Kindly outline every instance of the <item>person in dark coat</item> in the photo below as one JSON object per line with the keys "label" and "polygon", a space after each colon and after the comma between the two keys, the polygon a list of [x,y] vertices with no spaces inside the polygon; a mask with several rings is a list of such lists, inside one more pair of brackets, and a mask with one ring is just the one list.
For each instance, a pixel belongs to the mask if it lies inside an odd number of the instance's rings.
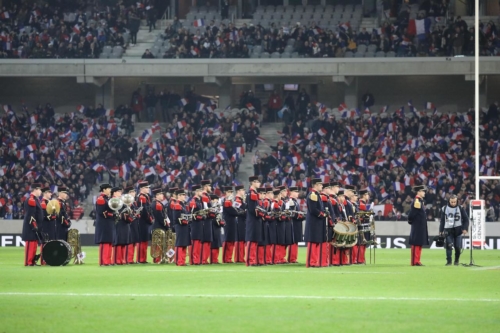
{"label": "person in dark coat", "polygon": [[[152,194],[154,197],[152,204],[152,211],[154,219],[152,230],[159,229],[165,231],[169,230],[169,224],[167,220],[167,217],[165,213],[165,208],[162,203],[165,198],[161,188],[156,188],[152,190]],[[153,259],[154,263],[161,263],[163,256],[160,252],[160,255],[156,258]]]}
{"label": "person in dark coat", "polygon": [[[370,193],[367,189],[363,189],[359,191],[360,196],[359,205],[359,210],[362,211],[367,212],[369,208]],[[358,249],[358,254],[357,263],[360,264],[364,264],[366,263],[365,256],[366,248],[366,244],[358,244],[359,250]],[[364,232],[362,237],[360,238],[367,241],[371,241],[370,235],[371,237],[370,232]],[[362,223],[365,224],[370,223],[370,219],[369,218],[365,218]]]}
{"label": "person in dark coat", "polygon": [[447,263],[446,266],[450,266],[452,263],[452,249],[455,248],[455,256],[454,265],[458,267],[459,263],[460,254],[462,247],[462,236],[467,234],[469,226],[469,218],[464,208],[458,205],[458,197],[455,195],[451,195],[449,199],[448,204],[441,209],[441,217],[439,231],[441,236],[445,236],[446,238],[445,246]]}
{"label": "person in dark coat", "polygon": [[201,183],[202,190],[201,199],[203,204],[203,208],[214,208],[209,210],[203,222],[203,236],[201,239],[201,251],[200,256],[202,264],[209,264],[208,259],[209,261],[211,251],[212,235],[212,224],[211,219],[215,219],[218,212],[219,207],[213,207],[211,203],[210,196],[212,191],[211,180],[202,180]]}
{"label": "person in dark coat", "polygon": [[258,244],[262,238],[262,222],[260,218],[264,216],[263,212],[258,210],[259,202],[259,195],[257,190],[261,184],[257,176],[251,176],[249,179],[250,187],[249,192],[246,198],[247,211],[246,218],[246,230],[245,234],[246,248],[246,266],[257,266],[258,250]]}
{"label": "person in dark coat", "polygon": [[322,253],[321,257],[323,260],[322,266],[329,266],[331,261],[329,256],[331,252],[330,249],[330,245],[331,237],[333,232],[332,230],[334,223],[334,219],[336,218],[334,210],[332,204],[330,200],[330,194],[331,186],[329,182],[323,183],[323,188],[321,194],[321,200],[325,208],[325,211],[328,211],[330,215],[328,218],[327,235],[327,241],[323,244],[322,249]]}
{"label": "person in dark coat", "polygon": [[[115,230],[113,244],[113,264],[118,265],[122,265],[126,264],[126,260],[127,258],[126,253],[127,247],[130,242],[130,224],[132,220],[129,214],[126,213],[126,207],[123,207],[118,214],[118,218],[115,224]],[[111,198],[120,198],[123,191],[121,187],[114,187],[111,191]]]}
{"label": "person in dark coat", "polygon": [[108,202],[112,187],[108,184],[102,184],[100,187],[100,194],[96,201],[96,210],[95,233],[95,243],[99,245],[99,266],[112,266],[112,244],[114,239],[115,227],[115,213],[109,208]]}
{"label": "person in dark coat", "polygon": [[234,252],[235,257],[234,258],[234,263],[245,263],[245,238],[246,222],[247,206],[245,198],[245,191],[243,185],[235,186],[235,190],[236,194],[235,199],[233,203],[234,208],[238,211],[237,224],[237,239]]}
{"label": "person in dark coat", "polygon": [[67,203],[68,198],[69,198],[68,194],[68,190],[65,186],[58,187],[58,196],[57,200],[59,201],[60,206],[60,210],[59,214],[57,218],[56,229],[57,239],[67,241],[68,237],[68,231],[71,226],[69,211],[69,207]]}
{"label": "person in dark coat", "polygon": [[[282,263],[288,263],[287,252],[287,247],[294,245],[294,241],[293,224],[292,219],[289,215],[285,217],[284,221],[285,237],[284,242],[282,250],[282,254],[281,254],[283,258]],[[280,186],[281,192],[282,202],[281,211],[290,210],[295,210],[290,208],[289,203],[290,205],[290,199],[288,196],[288,189],[284,186]]]}
{"label": "person in dark coat", "polygon": [[285,258],[285,223],[288,218],[287,218],[283,212],[283,207],[284,205],[281,192],[285,188],[280,186],[273,191],[274,196],[276,229],[276,242],[273,248],[272,256],[272,260],[273,264],[282,264],[286,263]]}
{"label": "person in dark coat", "polygon": [[412,203],[408,218],[408,222],[411,226],[409,242],[411,246],[411,266],[423,266],[420,260],[423,245],[429,245],[428,229],[427,224],[427,217],[424,200],[426,190],[428,189],[423,185],[421,186],[414,186],[413,190],[417,195]]}
{"label": "person in dark coat", "polygon": [[326,220],[329,216],[329,213],[325,211],[325,208],[321,199],[320,192],[322,189],[323,185],[320,178],[314,178],[311,182],[313,188],[307,198],[307,210],[305,230],[305,235],[304,239],[307,244],[307,248],[306,267],[322,267],[323,259],[322,257],[323,251],[321,251],[323,245],[326,241],[326,235],[327,231],[326,226]]}
{"label": "person in dark coat", "polygon": [[[47,210],[47,203],[51,200],[52,194],[50,187],[45,187],[41,189],[42,194],[41,207],[43,211],[43,220],[41,226],[41,233],[46,241],[51,240],[56,240],[56,225],[57,215],[53,213],[54,214],[48,214],[46,208]],[[43,254],[43,252],[44,242],[40,246],[40,253]],[[43,255],[42,255],[40,259],[41,261],[41,265],[45,265],[45,261],[43,259]]]}
{"label": "person in dark coat", "polygon": [[223,263],[233,263],[233,253],[235,244],[237,240],[237,219],[239,214],[237,210],[233,204],[233,196],[234,192],[231,186],[225,186],[223,189],[225,193],[225,196],[223,204],[223,218],[225,222],[224,231],[224,238],[222,255],[222,259]]}
{"label": "person in dark coat", "polygon": [[[137,202],[133,202],[130,207],[132,211],[131,216],[132,220],[129,224],[130,232],[130,242],[127,247],[126,254],[127,259],[126,260],[127,264],[137,264],[137,257],[134,261],[134,254],[138,250],[139,236],[139,224],[140,212],[138,211],[139,207],[137,206]],[[135,198],[136,192],[133,186],[131,186],[124,189],[123,193],[128,194]]]}
{"label": "person in dark coat", "polygon": [[[220,219],[216,218],[212,220],[212,240],[211,245],[210,264],[219,264],[219,259],[218,261],[220,249],[222,245],[222,234],[221,230],[226,224],[223,218]],[[210,196],[212,206],[217,206],[219,202],[219,197],[211,193]]]}
{"label": "person in dark coat", "polygon": [[37,183],[33,183],[31,186],[31,192],[29,198],[25,201],[24,206],[25,215],[24,216],[22,232],[22,239],[25,243],[25,253],[24,266],[36,266],[37,256],[36,254],[39,240],[39,226],[41,226],[43,222],[43,210],[38,199],[41,194],[41,184]]}
{"label": "person in dark coat", "polygon": [[[340,190],[340,184],[337,180],[330,183],[329,201],[332,208],[332,215],[331,220],[333,221],[333,225],[329,224],[328,233],[328,242],[334,241],[334,235],[335,237],[334,228],[335,224],[344,219],[341,215],[342,214],[341,207],[339,203],[338,194]],[[341,249],[329,243],[329,266],[339,266],[341,262]]]}
{"label": "person in dark coat", "polygon": [[137,44],[137,35],[140,28],[140,17],[137,16],[135,12],[130,12],[129,15],[129,21],[128,26],[127,26],[130,31],[130,42],[132,46],[136,44]]}
{"label": "person in dark coat", "polygon": [[187,247],[191,245],[190,229],[188,220],[181,218],[181,214],[189,214],[188,207],[186,204],[186,195],[185,190],[181,189],[176,191],[177,200],[173,203],[172,207],[172,211],[173,223],[176,234],[175,253],[175,261],[177,266],[186,266],[186,259]]}
{"label": "person in dark coat", "polygon": [[205,218],[200,211],[204,210],[204,207],[202,199],[202,190],[200,185],[193,185],[192,188],[194,195],[190,202],[188,206],[190,211],[193,215],[193,220],[190,225],[190,229],[191,233],[190,238],[192,242],[189,249],[190,265],[200,265],[202,262],[201,251],[202,253],[203,226],[204,226],[203,221]]}
{"label": "person in dark coat", "polygon": [[274,201],[273,187],[265,187],[265,199],[263,207],[267,210],[267,214],[264,218],[263,229],[263,240],[260,245],[263,249],[262,257],[266,265],[267,264],[273,264],[272,257],[274,245],[276,244],[276,220],[273,214],[279,208],[276,202],[276,205]]}
{"label": "person in dark coat", "polygon": [[139,218],[139,241],[137,259],[139,263],[143,264],[147,264],[148,241],[149,241],[151,233],[150,228],[153,223],[154,219],[151,208],[150,186],[148,181],[140,181],[139,184],[139,194],[137,200],[137,205],[139,208],[142,207],[141,214]]}
{"label": "person in dark coat", "polygon": [[[305,214],[295,213],[291,215],[291,220],[293,231],[293,243],[288,248],[288,255],[287,259],[288,263],[298,263],[298,243],[303,241],[303,222],[305,218]],[[298,201],[299,191],[299,187],[289,187],[290,197],[288,203],[289,210],[297,211],[301,211],[300,206]]]}

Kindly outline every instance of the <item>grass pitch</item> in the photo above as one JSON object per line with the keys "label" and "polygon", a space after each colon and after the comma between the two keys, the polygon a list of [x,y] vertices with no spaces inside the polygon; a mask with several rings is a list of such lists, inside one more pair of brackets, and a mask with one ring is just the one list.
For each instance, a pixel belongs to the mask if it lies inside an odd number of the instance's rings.
{"label": "grass pitch", "polygon": [[[389,332],[496,332],[500,324],[500,251],[474,251],[475,262],[482,268],[445,267],[445,250],[424,250],[422,256],[425,267],[411,267],[408,249],[377,250],[377,265],[307,269],[303,265],[283,265],[245,268],[242,264],[177,267],[170,265],[138,265],[107,267],[97,267],[97,247],[84,249],[87,253],[86,264],[81,266],[70,265],[65,267],[23,267],[23,248],[0,248],[0,332],[158,332],[162,331],[187,332]],[[305,257],[305,249],[300,249],[300,260],[303,264]],[[467,252],[462,255],[462,262],[469,263],[469,256]]]}

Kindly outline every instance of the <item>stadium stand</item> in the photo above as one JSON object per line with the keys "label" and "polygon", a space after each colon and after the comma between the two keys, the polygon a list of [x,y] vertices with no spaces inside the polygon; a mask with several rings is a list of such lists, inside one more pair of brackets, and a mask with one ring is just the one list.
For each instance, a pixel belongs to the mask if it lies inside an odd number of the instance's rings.
{"label": "stadium stand", "polygon": [[[1,118],[0,136],[2,141],[0,149],[0,216],[9,219],[23,218],[22,203],[28,196],[29,185],[36,181],[52,186],[56,193],[58,186],[68,186],[72,207],[82,217],[81,205],[87,204],[85,211],[88,215],[92,209],[92,194],[97,193],[93,189],[97,182],[108,181],[114,185],[134,185],[138,180],[147,179],[150,183],[165,189],[174,186],[187,188],[203,179],[211,179],[218,192],[221,187],[239,183],[236,177],[244,150],[243,137],[237,131],[247,127],[255,127],[257,123],[255,112],[236,112],[219,110],[213,103],[203,104],[207,100],[192,94],[179,100],[179,112],[172,115],[171,121],[166,125],[158,123],[134,123],[135,111],[122,105],[114,110],[106,110],[101,104],[96,107],[77,106],[75,112],[68,114],[55,114],[50,104],[39,106],[31,110],[25,105],[17,113],[9,104],[3,107],[5,113]],[[145,124],[138,130],[132,127]]]}

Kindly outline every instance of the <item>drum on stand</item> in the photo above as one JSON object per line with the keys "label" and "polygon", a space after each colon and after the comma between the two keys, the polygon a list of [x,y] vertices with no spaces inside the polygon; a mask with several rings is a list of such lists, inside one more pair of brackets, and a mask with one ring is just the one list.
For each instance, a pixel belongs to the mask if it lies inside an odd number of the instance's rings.
{"label": "drum on stand", "polygon": [[65,266],[70,262],[72,254],[71,246],[66,242],[62,240],[53,240],[46,243],[43,248],[42,252],[42,256],[47,265],[54,266]]}

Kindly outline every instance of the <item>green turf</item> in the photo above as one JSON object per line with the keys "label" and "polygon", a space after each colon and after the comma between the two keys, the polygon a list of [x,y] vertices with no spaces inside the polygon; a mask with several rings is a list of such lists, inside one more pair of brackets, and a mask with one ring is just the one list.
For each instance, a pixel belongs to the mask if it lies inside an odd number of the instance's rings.
{"label": "green turf", "polygon": [[[302,265],[285,265],[248,268],[242,265],[224,265],[181,267],[166,265],[141,265],[106,267],[97,267],[97,248],[86,248],[87,256],[86,265],[61,267],[23,267],[23,248],[0,248],[0,332],[156,332],[163,331],[188,332],[361,332],[496,332],[500,324],[500,269],[500,251],[475,251],[475,261],[483,268],[444,267],[444,250],[424,250],[422,258],[425,267],[409,267],[409,250],[377,250],[377,265],[307,269]],[[301,259],[304,263],[305,249],[301,249]],[[468,262],[468,256],[464,254],[462,262]]]}

